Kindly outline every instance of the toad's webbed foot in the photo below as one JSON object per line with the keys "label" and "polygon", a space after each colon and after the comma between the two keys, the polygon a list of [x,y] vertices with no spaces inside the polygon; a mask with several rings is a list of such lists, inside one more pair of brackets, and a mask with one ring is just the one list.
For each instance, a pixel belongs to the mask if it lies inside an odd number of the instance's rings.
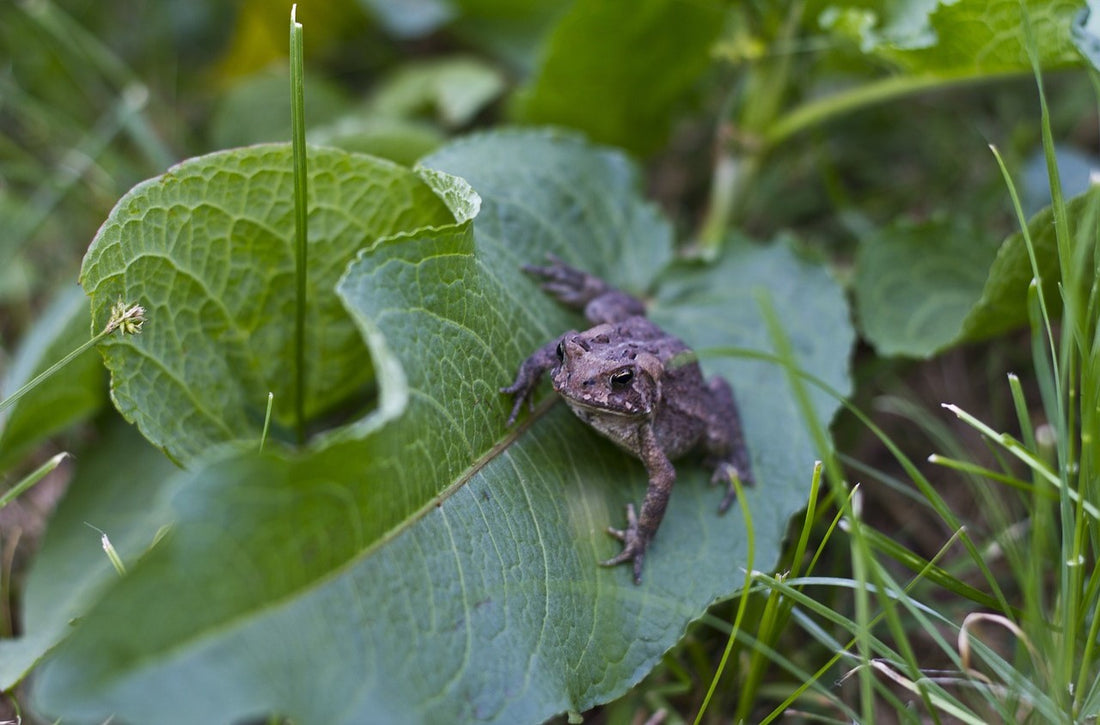
{"label": "toad's webbed foot", "polygon": [[633,562],[633,578],[635,584],[641,584],[641,574],[648,540],[638,531],[638,521],[633,504],[627,504],[626,508],[627,518],[627,528],[622,530],[608,527],[608,533],[624,543],[623,549],[618,555],[601,563],[602,566],[613,566],[628,562]]}

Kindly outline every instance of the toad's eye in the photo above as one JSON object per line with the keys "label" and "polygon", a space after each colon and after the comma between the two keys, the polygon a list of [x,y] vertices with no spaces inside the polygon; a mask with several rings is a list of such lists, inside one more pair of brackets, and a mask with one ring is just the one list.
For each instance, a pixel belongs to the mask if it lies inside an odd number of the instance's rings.
{"label": "toad's eye", "polygon": [[634,370],[627,368],[616,372],[610,375],[609,379],[612,387],[619,388],[624,388],[630,384],[634,376]]}
{"label": "toad's eye", "polygon": [[556,349],[556,353],[557,357],[560,362],[564,362],[564,352],[563,341],[559,341]]}

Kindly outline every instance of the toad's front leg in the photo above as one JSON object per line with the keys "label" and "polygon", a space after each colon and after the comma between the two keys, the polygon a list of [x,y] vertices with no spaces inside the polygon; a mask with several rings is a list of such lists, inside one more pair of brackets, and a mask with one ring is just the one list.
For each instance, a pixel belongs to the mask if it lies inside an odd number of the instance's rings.
{"label": "toad's front leg", "polygon": [[522,362],[513,385],[499,389],[502,393],[514,395],[514,403],[507,423],[509,427],[513,425],[520,410],[525,400],[530,400],[535,388],[544,373],[560,363],[559,351],[562,338],[558,338],[544,345]]}
{"label": "toad's front leg", "polygon": [[636,516],[633,504],[627,504],[627,527],[621,530],[609,527],[608,532],[623,543],[623,549],[618,555],[601,563],[605,566],[612,566],[630,561],[633,563],[633,575],[635,584],[641,584],[641,573],[647,547],[662,522],[676,476],[674,468],[656,439],[651,422],[642,428],[639,455],[649,474],[649,482],[640,517]]}

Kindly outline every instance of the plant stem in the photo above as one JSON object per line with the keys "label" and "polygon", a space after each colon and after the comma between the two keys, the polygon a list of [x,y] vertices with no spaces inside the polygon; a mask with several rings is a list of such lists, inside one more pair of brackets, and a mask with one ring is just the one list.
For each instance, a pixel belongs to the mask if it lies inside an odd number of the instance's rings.
{"label": "plant stem", "polygon": [[716,160],[706,214],[700,226],[698,237],[698,253],[706,260],[714,259],[721,250],[723,240],[738,207],[738,201],[749,182],[756,174],[761,156],[756,154],[741,156],[732,151],[722,150]]}
{"label": "plant stem", "polygon": [[935,89],[939,89],[1021,75],[1017,70],[1010,72],[950,75],[907,75],[891,77],[858,86],[852,89],[803,104],[781,118],[762,134],[764,149],[770,149],[808,128],[824,122],[833,117],[896,98]]}
{"label": "plant stem", "polygon": [[752,514],[748,504],[745,500],[741,482],[737,475],[732,475],[730,480],[736,491],[736,499],[742,512],[745,527],[746,545],[745,581],[742,588],[734,621],[724,652],[712,679],[700,708],[694,720],[694,725],[699,725],[717,688],[721,676],[730,658],[737,635],[741,628],[751,593],[755,572],[753,568],[755,552],[755,537]]}
{"label": "plant stem", "polygon": [[11,407],[16,402],[51,376],[67,365],[84,352],[118,329],[122,329],[125,334],[138,334],[144,321],[145,309],[137,305],[133,305],[127,308],[120,302],[115,306],[109,321],[102,331],[72,351],[60,360],[22,386],[9,397],[0,402],[0,413]]}
{"label": "plant stem", "polygon": [[826,122],[835,117],[896,98],[927,91],[1021,75],[1018,71],[998,73],[943,75],[907,75],[890,77],[805,103],[773,121],[762,120],[758,114],[744,121],[742,132],[753,137],[754,144],[741,144],[742,148],[721,149],[716,161],[708,207],[698,235],[699,253],[705,258],[713,258],[720,251],[722,239],[737,215],[738,201],[744,190],[750,186],[765,157],[775,148],[801,132]]}
{"label": "plant stem", "polygon": [[294,176],[296,243],[296,283],[295,357],[296,379],[294,404],[297,436],[300,445],[305,442],[305,386],[306,382],[305,335],[307,280],[307,251],[308,229],[307,206],[307,165],[305,143],[303,57],[302,25],[296,21],[296,4],[291,10],[290,41],[290,61],[292,116],[292,137]]}
{"label": "plant stem", "polygon": [[[723,104],[716,143],[716,156],[709,200],[698,234],[698,252],[705,259],[714,259],[721,250],[727,231],[743,205],[746,190],[750,188],[767,151],[759,142],[761,134],[774,123],[790,83],[791,58],[790,54],[781,54],[765,62],[758,58],[750,63],[744,76],[744,87],[741,92],[732,87]],[[782,45],[793,44],[803,10],[803,2],[799,0],[791,4],[776,42]],[[743,11],[738,18],[744,25],[749,22],[747,11]],[[737,103],[740,98],[752,99],[751,103]]]}
{"label": "plant stem", "polygon": [[60,360],[22,386],[11,395],[0,402],[0,414],[8,409],[20,399],[47,379],[70,363],[80,355],[99,342],[112,332],[113,328],[105,329],[69,353]]}

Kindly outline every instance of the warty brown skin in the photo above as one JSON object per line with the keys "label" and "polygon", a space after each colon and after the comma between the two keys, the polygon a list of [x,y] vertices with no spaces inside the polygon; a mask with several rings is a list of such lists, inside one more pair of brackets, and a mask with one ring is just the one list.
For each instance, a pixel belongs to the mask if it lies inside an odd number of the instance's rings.
{"label": "warty brown skin", "polygon": [[553,387],[582,421],[641,460],[648,472],[649,483],[639,517],[632,503],[626,505],[627,525],[625,529],[608,528],[609,533],[624,543],[621,553],[601,564],[608,566],[632,562],[635,584],[640,583],[645,553],[662,521],[676,476],[672,461],[689,452],[699,450],[713,469],[712,483],[724,482],[727,488],[718,510],[723,514],[734,501],[733,475],[748,486],[752,481],[748,452],[744,444],[738,409],[730,385],[719,376],[706,382],[690,348],[646,318],[642,301],[552,257],[548,266],[525,266],[523,271],[541,280],[542,288],[566,306],[582,310],[593,327],[582,332],[570,331],[538,349],[521,364],[513,384],[500,390],[516,397],[507,425],[512,426],[525,401],[530,399],[543,374],[549,371]]}

